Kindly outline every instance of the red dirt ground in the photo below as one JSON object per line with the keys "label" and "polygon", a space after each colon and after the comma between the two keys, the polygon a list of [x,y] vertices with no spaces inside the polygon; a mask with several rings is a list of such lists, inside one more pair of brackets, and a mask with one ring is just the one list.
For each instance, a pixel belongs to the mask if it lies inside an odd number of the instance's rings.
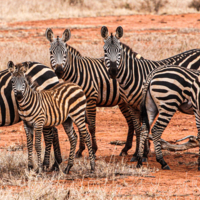
{"label": "red dirt ground", "polygon": [[[144,32],[148,33],[152,32],[161,31],[165,34],[174,33],[179,33],[179,28],[200,28],[200,14],[184,14],[182,15],[165,15],[161,16],[155,15],[118,16],[90,18],[62,19],[9,23],[0,30],[0,34],[4,36],[0,38],[0,42],[24,41],[23,42],[49,45],[44,35],[46,28],[51,26],[55,33],[60,35],[65,28],[70,28],[75,37],[72,37],[69,43],[71,45],[75,44],[99,42],[102,44],[102,40],[100,34],[100,29],[102,25],[107,25],[110,31],[114,31],[118,25],[122,25],[125,32],[129,32],[128,36],[124,35],[123,42],[129,42],[131,35],[130,33],[138,31],[138,33]],[[151,174],[151,177],[136,177],[134,176],[116,180],[114,184],[121,185],[122,189],[126,195],[143,195],[150,198],[156,197],[155,194],[158,194],[157,198],[165,198],[167,197],[181,199],[196,199],[200,198],[200,172],[197,171],[197,158],[198,148],[179,153],[169,152],[165,151],[164,158],[172,170],[166,171],[160,170],[160,166],[156,161],[152,143],[151,148],[152,152],[149,158],[148,164],[150,168],[158,168],[159,170]],[[116,155],[116,159],[123,159],[118,156],[122,148],[120,145],[115,147],[108,142],[115,140],[126,140],[127,128],[125,120],[120,112],[118,108],[102,108],[97,110],[96,133],[98,145],[97,158],[99,156],[108,157],[112,154]],[[177,112],[162,136],[164,140],[173,142],[188,135],[197,135],[194,116],[185,115]],[[0,147],[10,146],[18,144],[26,143],[26,137],[21,123],[12,126],[0,128]],[[62,129],[59,125],[59,134],[62,153],[68,155],[69,146],[69,142],[66,141],[67,137]],[[129,155],[126,160],[130,160],[131,156],[134,152],[135,148],[135,139],[134,137],[133,148],[129,151]],[[8,32],[16,32],[17,37],[9,37]],[[88,182],[86,178],[82,184],[92,184],[98,180]],[[189,34],[199,34],[197,31]],[[127,184],[123,184],[125,180]],[[142,185],[144,187],[137,187]],[[143,188],[138,190],[137,188]]]}

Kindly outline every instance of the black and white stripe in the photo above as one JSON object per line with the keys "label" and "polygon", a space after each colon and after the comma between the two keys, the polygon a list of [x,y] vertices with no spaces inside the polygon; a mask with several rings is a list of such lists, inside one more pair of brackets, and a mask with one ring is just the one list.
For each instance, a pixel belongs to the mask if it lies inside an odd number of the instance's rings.
{"label": "black and white stripe", "polygon": [[[164,66],[156,69],[152,71],[148,77],[145,84],[142,97],[141,110],[141,115],[142,123],[140,139],[140,145],[138,155],[138,163],[137,167],[140,167],[142,164],[141,160],[143,155],[144,141],[147,139],[150,128],[156,116],[158,115],[156,122],[151,130],[153,139],[154,146],[156,154],[156,159],[161,165],[163,169],[170,169],[166,162],[164,161],[161,149],[160,139],[163,132],[167,126],[173,116],[178,109],[183,112],[187,114],[193,114],[193,108],[192,104],[190,100],[191,94],[191,88],[194,88],[193,95],[193,104],[197,102],[196,97],[197,92],[192,85],[195,79],[200,75],[200,71],[185,68],[176,66]],[[197,111],[196,116],[198,119]]]}
{"label": "black and white stripe", "polygon": [[[107,27],[103,26],[101,30],[101,34],[103,38],[105,43],[106,49],[104,47],[104,58],[108,63],[111,58],[109,55],[112,53],[107,54],[107,51],[113,51],[112,55],[116,54],[116,60],[113,60],[113,55],[112,58],[112,67],[109,67],[108,71],[111,78],[116,79],[119,83],[121,89],[126,96],[128,104],[131,107],[134,114],[134,126],[136,133],[137,140],[136,147],[136,151],[133,156],[132,161],[136,161],[136,158],[139,145],[140,127],[140,106],[142,95],[142,87],[149,73],[154,69],[158,67],[162,66],[166,64],[171,65],[181,65],[186,68],[199,69],[200,67],[200,49],[195,49],[188,51],[182,53],[166,59],[159,61],[153,61],[145,59],[138,59],[131,54],[128,53],[128,51],[122,51],[122,47],[115,44],[120,43],[119,39],[123,36],[123,31],[122,27],[117,27],[115,36],[109,36]],[[113,49],[113,42],[115,46],[119,50]],[[121,52],[120,59],[119,58],[119,53],[117,52]]]}
{"label": "black and white stripe", "polygon": [[[194,113],[196,120],[196,124],[198,132],[197,139],[200,143],[200,76],[198,76],[193,83],[191,89],[190,93],[191,97],[190,99],[191,99],[192,104]],[[200,172],[200,147],[199,150],[198,165],[198,169]]]}
{"label": "black and white stripe", "polygon": [[[0,126],[9,126],[17,123],[21,121],[21,119],[18,113],[18,105],[16,101],[16,99],[12,90],[11,77],[11,76],[8,70],[7,69],[0,72]],[[36,62],[23,62],[25,63],[21,63],[21,65],[28,63],[28,68],[26,72],[26,77],[27,75],[30,79],[30,83],[36,82],[38,87],[33,89],[40,90],[45,90],[50,88],[59,83],[59,81],[57,77],[53,71],[46,66],[40,63]],[[54,128],[48,129],[50,128],[42,130],[45,138],[46,138],[46,147],[44,160],[43,165],[48,168],[49,166],[50,151],[51,147],[53,141],[55,159],[56,159],[55,163],[61,163],[62,161],[59,144],[57,130],[58,129]],[[31,83],[31,87],[33,88],[34,87]]]}
{"label": "black and white stripe", "polygon": [[14,65],[14,64],[11,60],[8,64],[8,68],[11,74],[12,89],[17,100],[19,107],[18,111],[21,119],[23,120],[26,133],[27,137],[28,155],[28,167],[29,169],[33,168],[32,158],[33,138],[33,133],[35,133],[35,148],[37,153],[38,159],[38,170],[39,174],[42,170],[41,157],[41,135],[43,128],[47,128],[56,126],[62,124],[69,138],[70,144],[70,155],[68,160],[68,164],[65,170],[66,173],[69,173],[70,168],[73,166],[75,151],[77,140],[77,135],[72,127],[72,122],[74,122],[78,128],[88,148],[91,165],[91,170],[94,170],[95,165],[93,153],[92,151],[90,137],[88,133],[85,124],[86,118],[86,98],[83,91],[78,85],[71,83],[63,83],[57,84],[49,90],[36,91],[32,90],[28,83],[27,79],[24,74],[28,68],[27,63]]}
{"label": "black and white stripe", "polygon": [[[115,80],[110,80],[104,62],[103,58],[97,59],[86,57],[81,57],[79,53],[67,51],[71,47],[65,43],[70,39],[71,32],[67,29],[64,32],[62,38],[55,38],[51,29],[46,29],[46,36],[50,43],[50,56],[52,68],[55,69],[55,73],[61,78],[65,81],[75,83],[82,87],[87,99],[87,112],[90,123],[89,128],[92,138],[92,147],[94,152],[97,152],[97,147],[95,133],[96,107],[110,107],[118,105],[127,122],[129,127],[127,139],[126,144],[122,151],[120,155],[127,154],[127,151],[132,147],[133,129],[134,129],[133,124],[132,115],[127,104],[124,102],[122,92],[120,92],[120,88],[118,82]],[[80,147],[76,155],[81,156],[82,152],[85,148],[83,141],[80,134]],[[134,56],[140,56],[131,50],[126,48],[128,46],[124,45],[125,48],[122,50],[130,52]],[[61,47],[66,49],[61,51]],[[64,58],[61,62],[60,58]],[[51,50],[54,49],[54,51]]]}

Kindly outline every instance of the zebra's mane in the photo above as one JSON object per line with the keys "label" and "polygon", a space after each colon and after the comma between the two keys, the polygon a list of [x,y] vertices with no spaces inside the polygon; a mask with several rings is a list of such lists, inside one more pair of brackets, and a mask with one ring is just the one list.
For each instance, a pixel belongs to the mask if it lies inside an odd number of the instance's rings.
{"label": "zebra's mane", "polygon": [[69,51],[70,52],[76,56],[82,57],[81,53],[73,47],[67,44],[66,43],[66,47]]}
{"label": "zebra's mane", "polygon": [[144,59],[141,55],[136,52],[131,49],[133,48],[131,48],[127,45],[121,42],[120,43],[120,44],[124,52],[125,50],[126,53],[130,52],[128,53],[134,57],[135,58],[144,60],[142,59]]}

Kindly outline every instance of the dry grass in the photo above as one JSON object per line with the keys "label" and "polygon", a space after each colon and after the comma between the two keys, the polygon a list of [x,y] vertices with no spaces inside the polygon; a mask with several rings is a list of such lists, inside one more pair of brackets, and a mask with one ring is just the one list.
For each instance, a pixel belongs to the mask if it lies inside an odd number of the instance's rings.
{"label": "dry grass", "polygon": [[[68,199],[113,199],[120,196],[122,187],[120,184],[110,184],[110,182],[130,176],[136,176],[145,177],[154,173],[158,170],[147,168],[137,169],[132,165],[128,165],[123,159],[119,162],[115,161],[115,157],[111,156],[110,160],[106,162],[104,158],[100,158],[96,162],[96,168],[94,174],[89,173],[90,166],[89,163],[89,158],[76,159],[75,163],[69,175],[66,175],[61,172],[55,173],[43,173],[41,177],[34,173],[34,171],[27,171],[27,152],[18,151],[8,152],[4,150],[0,152],[0,199],[17,199],[21,200],[30,199],[61,199],[59,200]],[[134,187],[128,185],[124,180],[121,184],[129,188]],[[63,163],[60,168],[63,170],[67,163]],[[88,183],[88,185],[84,184],[85,179]],[[123,198],[126,199],[126,194]],[[88,181],[89,177],[91,181]],[[141,199],[140,197],[135,199]]]}
{"label": "dry grass", "polygon": [[[85,17],[97,16],[118,15],[123,15],[138,14],[149,13],[148,10],[146,11],[141,8],[141,5],[144,0],[130,1],[132,0],[114,0],[110,1],[106,0],[96,0],[92,2],[92,5],[90,0],[86,0],[76,1],[79,2],[74,4],[69,4],[69,0],[48,0],[50,1],[42,0],[36,0],[32,1],[26,0],[7,0],[5,1],[0,1],[0,19],[2,23],[8,21],[16,21],[39,20],[57,18],[62,18]],[[158,13],[160,14],[164,13],[171,14],[185,13],[192,12],[196,12],[195,8],[189,8],[188,5],[192,0],[168,0],[168,3],[161,8]],[[75,0],[72,1],[76,2]]]}

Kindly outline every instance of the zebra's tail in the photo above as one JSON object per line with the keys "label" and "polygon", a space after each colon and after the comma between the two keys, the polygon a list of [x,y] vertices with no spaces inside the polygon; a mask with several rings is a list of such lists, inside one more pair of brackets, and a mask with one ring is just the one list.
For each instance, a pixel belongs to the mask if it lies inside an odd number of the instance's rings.
{"label": "zebra's tail", "polygon": [[[145,102],[147,101],[143,101],[141,105],[141,109],[140,114],[142,125],[145,125],[147,130],[148,130],[148,133],[150,131],[150,127],[147,113],[146,105]],[[143,128],[143,127],[144,126],[140,127]]]}
{"label": "zebra's tail", "polygon": [[144,95],[146,96],[144,97],[142,102],[141,103],[140,112],[140,116],[142,124],[141,130],[142,128],[143,130],[143,125],[145,125],[145,127],[148,131],[149,132],[150,131],[150,127],[147,113],[146,104],[146,97],[147,91]]}

